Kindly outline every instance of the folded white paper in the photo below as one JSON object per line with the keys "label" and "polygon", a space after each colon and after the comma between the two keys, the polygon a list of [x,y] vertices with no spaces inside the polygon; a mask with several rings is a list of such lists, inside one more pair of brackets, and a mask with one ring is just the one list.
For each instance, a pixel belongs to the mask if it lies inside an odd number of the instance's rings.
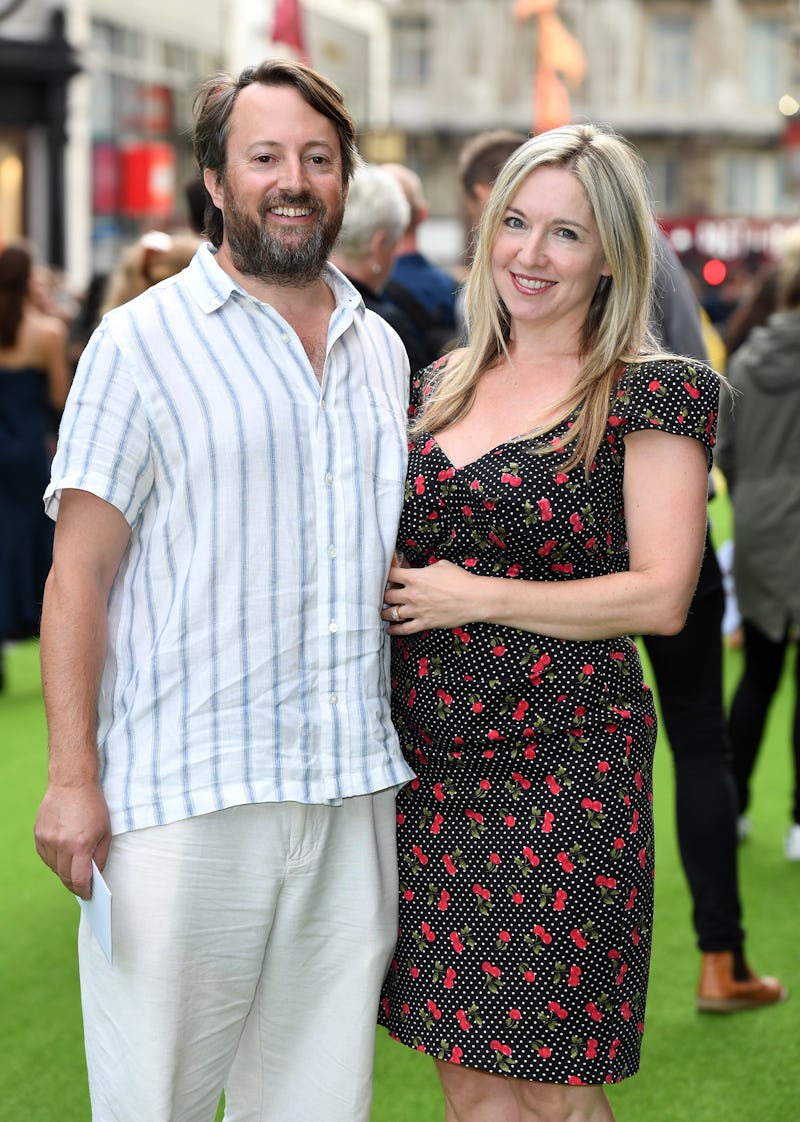
{"label": "folded white paper", "polygon": [[83,913],[89,923],[93,933],[105,954],[110,965],[112,963],[111,916],[111,893],[94,861],[92,861],[92,893],[91,898],[87,900],[77,897]]}

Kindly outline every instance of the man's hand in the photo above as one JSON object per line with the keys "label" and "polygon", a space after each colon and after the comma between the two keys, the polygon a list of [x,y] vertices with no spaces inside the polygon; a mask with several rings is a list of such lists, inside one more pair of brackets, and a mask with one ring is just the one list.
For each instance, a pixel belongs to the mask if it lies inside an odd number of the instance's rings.
{"label": "man's hand", "polygon": [[110,819],[107,805],[98,782],[88,782],[78,786],[59,786],[51,783],[39,808],[34,832],[37,851],[42,859],[57,875],[69,891],[86,900],[91,897],[92,858],[100,871],[105,866],[111,838]]}

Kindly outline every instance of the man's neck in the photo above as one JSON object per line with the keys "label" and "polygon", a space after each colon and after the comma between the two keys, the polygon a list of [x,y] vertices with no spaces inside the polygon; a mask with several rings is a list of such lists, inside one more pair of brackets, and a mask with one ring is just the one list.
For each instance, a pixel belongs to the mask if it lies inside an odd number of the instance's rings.
{"label": "man's neck", "polygon": [[399,256],[419,253],[416,234],[416,230],[409,230],[400,239],[395,250],[395,256]]}

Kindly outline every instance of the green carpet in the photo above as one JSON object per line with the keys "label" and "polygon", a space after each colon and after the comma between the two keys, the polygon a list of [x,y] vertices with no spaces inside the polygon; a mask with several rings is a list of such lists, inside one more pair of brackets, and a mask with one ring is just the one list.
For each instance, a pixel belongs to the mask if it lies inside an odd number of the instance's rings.
{"label": "green carpet", "polygon": [[[726,1018],[697,1015],[692,1004],[699,966],[689,915],[689,900],[677,855],[673,822],[672,761],[667,744],[658,745],[656,776],[657,863],[656,914],[651,983],[641,1073],[609,1092],[619,1122],[796,1122],[800,1117],[800,956],[796,929],[800,912],[800,864],[788,865],[781,850],[789,811],[790,767],[788,744],[791,692],[786,679],[772,715],[756,773],[753,813],[754,835],[741,851],[741,879],[750,958],[759,970],[779,974],[794,993],[784,1006]],[[74,950],[79,907],[37,859],[31,829],[46,778],[46,736],[38,682],[38,648],[27,642],[6,653],[7,685],[0,699],[0,789],[6,793],[0,823],[0,851],[4,856],[0,886],[0,1115],[4,1122],[90,1122]],[[379,1030],[373,1122],[440,1122],[442,1115],[438,1086],[430,1061],[393,1042]],[[729,690],[739,674],[740,654],[726,654],[726,677]]]}

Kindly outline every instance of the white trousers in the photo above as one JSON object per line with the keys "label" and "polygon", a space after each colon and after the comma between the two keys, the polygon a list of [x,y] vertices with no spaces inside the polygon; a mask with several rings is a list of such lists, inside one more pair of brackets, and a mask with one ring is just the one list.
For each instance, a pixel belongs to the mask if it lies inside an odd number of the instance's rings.
{"label": "white trousers", "polygon": [[226,1099],[225,1122],[369,1122],[378,994],[398,934],[394,788],[376,794],[346,799],[340,807],[280,803],[248,805],[114,837],[104,875],[112,894],[113,968],[83,920],[79,934],[81,989],[93,1122],[212,1122],[223,1087]]}

